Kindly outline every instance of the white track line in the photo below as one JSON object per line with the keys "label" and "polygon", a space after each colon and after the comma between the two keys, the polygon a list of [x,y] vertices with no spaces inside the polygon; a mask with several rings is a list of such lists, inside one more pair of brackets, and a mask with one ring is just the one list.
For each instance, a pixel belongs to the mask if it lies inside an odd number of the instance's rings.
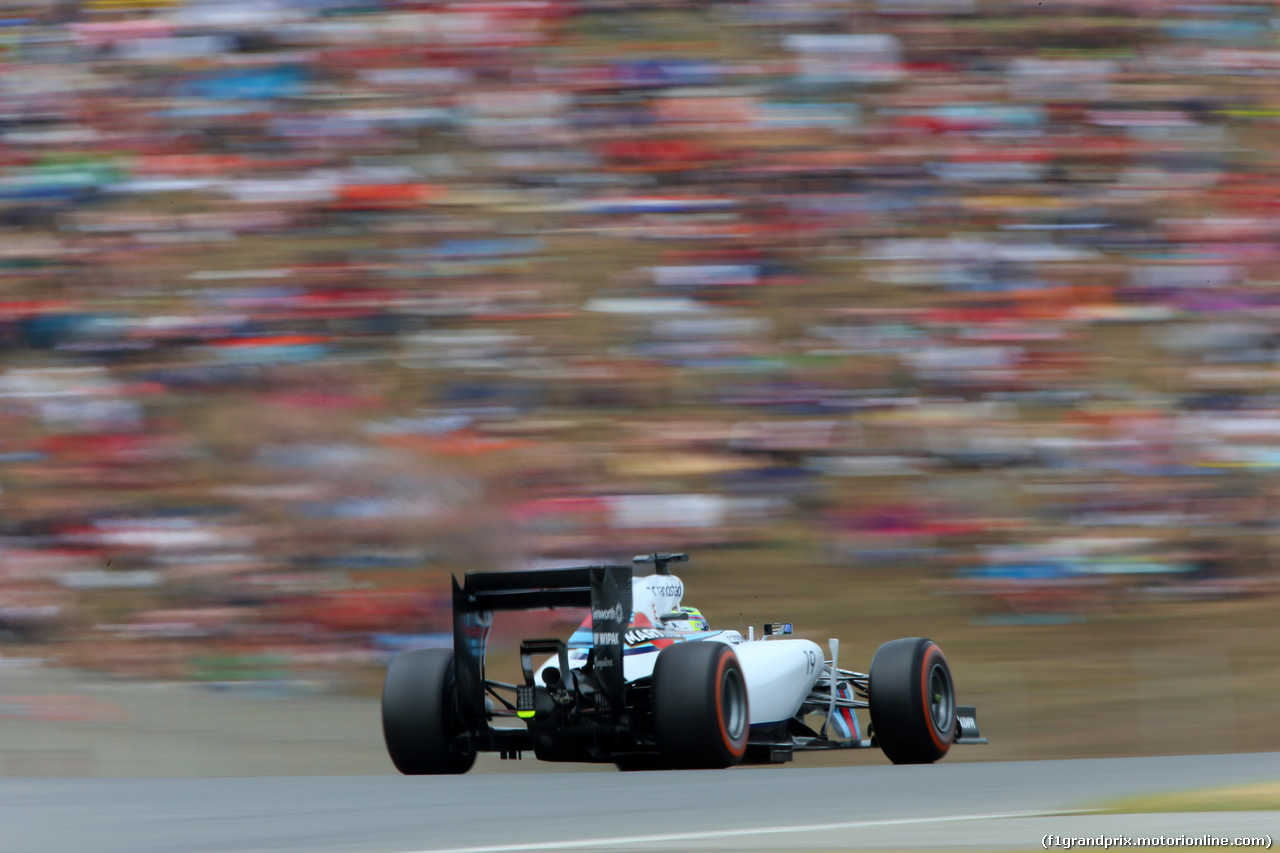
{"label": "white track line", "polygon": [[534,851],[555,851],[576,849],[643,845],[792,833],[806,833],[879,827],[1053,816],[1076,813],[1075,810],[1040,811],[854,821],[818,824],[777,826],[618,837],[510,844],[410,851],[403,853],[530,853]]}

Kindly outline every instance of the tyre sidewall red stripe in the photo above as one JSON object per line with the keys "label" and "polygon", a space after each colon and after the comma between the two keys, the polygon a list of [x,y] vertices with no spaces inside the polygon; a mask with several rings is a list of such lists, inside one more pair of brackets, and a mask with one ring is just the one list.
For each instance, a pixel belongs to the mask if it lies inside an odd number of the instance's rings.
{"label": "tyre sidewall red stripe", "polygon": [[929,679],[935,658],[940,660],[946,665],[945,657],[938,646],[932,642],[925,648],[920,667],[920,680],[922,708],[927,729],[932,741],[937,748],[944,752],[949,751],[950,741],[942,738],[939,733],[933,717],[928,686]]}
{"label": "tyre sidewall red stripe", "polygon": [[744,721],[743,735],[740,742],[735,743],[728,732],[724,704],[724,692],[723,688],[725,673],[731,661],[736,662],[736,658],[727,646],[724,651],[718,657],[716,675],[713,682],[715,686],[715,705],[722,741],[729,755],[735,758],[741,757],[745,752],[749,729],[749,721]]}

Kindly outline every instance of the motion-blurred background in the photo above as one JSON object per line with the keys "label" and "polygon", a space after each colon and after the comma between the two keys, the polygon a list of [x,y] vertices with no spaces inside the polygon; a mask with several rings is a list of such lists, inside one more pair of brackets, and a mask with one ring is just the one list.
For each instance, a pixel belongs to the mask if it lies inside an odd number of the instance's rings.
{"label": "motion-blurred background", "polygon": [[[651,549],[689,550],[686,599],[726,628],[788,618],[809,638],[843,637],[842,665],[864,669],[880,641],[919,634],[939,641],[992,743],[949,759],[1280,749],[1275,506],[1280,495],[1280,50],[1276,3],[1155,0],[455,0],[17,0],[0,14],[0,774],[387,772],[375,700],[386,661],[397,649],[447,642],[450,573],[628,558]],[[580,613],[501,626],[500,645],[576,623]]]}

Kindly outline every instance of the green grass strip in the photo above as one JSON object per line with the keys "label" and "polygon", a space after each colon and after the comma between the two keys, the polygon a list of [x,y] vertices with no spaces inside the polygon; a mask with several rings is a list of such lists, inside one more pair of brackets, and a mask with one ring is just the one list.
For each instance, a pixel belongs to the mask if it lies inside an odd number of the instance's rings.
{"label": "green grass strip", "polygon": [[1184,791],[1147,795],[1120,800],[1100,810],[1109,813],[1154,813],[1228,811],[1280,811],[1280,780],[1219,788]]}

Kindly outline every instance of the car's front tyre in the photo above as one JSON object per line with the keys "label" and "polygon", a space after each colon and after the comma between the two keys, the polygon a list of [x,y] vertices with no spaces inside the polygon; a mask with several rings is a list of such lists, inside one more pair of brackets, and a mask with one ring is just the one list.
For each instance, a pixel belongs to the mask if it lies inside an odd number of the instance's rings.
{"label": "car's front tyre", "polygon": [[954,687],[948,664],[939,646],[924,637],[892,640],[880,646],[873,658],[869,672],[868,701],[872,727],[877,744],[894,764],[918,764],[935,762],[947,753],[955,737],[956,707]]}
{"label": "car's front tyre", "polygon": [[712,641],[692,641],[673,645],[659,652],[652,678],[654,728],[663,762],[672,768],[724,768],[740,763],[745,753],[749,732],[749,710],[746,684],[737,656],[729,645]]}
{"label": "car's front tyre", "polygon": [[454,672],[454,652],[450,649],[422,649],[402,652],[394,657],[388,668],[382,693],[382,719],[385,742],[393,763],[400,772],[408,775],[458,774],[467,772],[474,764],[476,752],[451,752],[450,743],[462,731],[455,714],[456,686]]}

